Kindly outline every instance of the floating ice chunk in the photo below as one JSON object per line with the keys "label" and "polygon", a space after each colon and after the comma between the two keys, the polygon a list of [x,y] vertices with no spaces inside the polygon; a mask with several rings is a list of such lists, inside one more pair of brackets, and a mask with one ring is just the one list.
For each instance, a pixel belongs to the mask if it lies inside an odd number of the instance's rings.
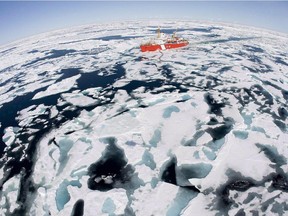
{"label": "floating ice chunk", "polygon": [[116,81],[113,85],[113,87],[118,88],[124,87],[125,86],[130,83],[130,80],[126,79],[122,78],[124,79],[120,79]]}
{"label": "floating ice chunk", "polygon": [[[28,212],[25,214],[30,215],[40,215],[47,216],[51,215],[51,207],[54,203],[53,201],[53,204],[48,201],[48,197],[47,193],[48,189],[43,187],[39,187],[36,192],[35,195],[35,199],[32,199],[31,202],[33,202],[29,213]],[[55,197],[53,196],[53,199],[51,199],[52,201]],[[52,194],[55,195],[55,192]]]}
{"label": "floating ice chunk", "polygon": [[119,103],[123,103],[129,99],[130,97],[127,92],[126,90],[118,90],[115,95],[113,101],[114,102]]}
{"label": "floating ice chunk", "polygon": [[81,93],[64,93],[61,95],[64,100],[71,104],[75,106],[82,107],[87,107],[98,104],[99,102],[99,101],[90,97],[86,96]]}
{"label": "floating ice chunk", "polygon": [[[19,115],[26,117],[25,115],[35,115],[39,112],[36,111],[37,106],[36,105],[32,105],[24,109],[22,109],[19,113]],[[37,107],[45,107],[43,106],[45,105],[41,104]]]}
{"label": "floating ice chunk", "polygon": [[113,178],[117,175],[113,174],[115,175],[101,175],[101,177],[97,177],[93,180],[97,183],[98,183],[102,181],[103,181],[104,184],[109,185],[113,183],[114,183]]}
{"label": "floating ice chunk", "polygon": [[68,91],[69,90],[73,87],[76,81],[81,75],[77,75],[63,80],[59,82],[55,83],[51,85],[44,91],[38,92],[32,99],[34,100],[45,97],[47,96],[56,94]]}
{"label": "floating ice chunk", "polygon": [[[156,106],[154,105],[160,104],[166,100],[166,98],[164,96],[156,94],[157,95],[154,95],[149,92],[150,93],[140,94],[138,92],[137,97],[141,98],[139,101],[138,99],[138,103],[143,106],[143,105],[146,106]],[[134,95],[136,96],[135,93]]]}
{"label": "floating ice chunk", "polygon": [[104,202],[102,208],[102,212],[104,213],[108,213],[110,215],[114,214],[114,213],[116,209],[116,207],[112,199],[111,198],[107,198]]}
{"label": "floating ice chunk", "polygon": [[[18,112],[19,116],[18,114],[17,119],[18,119],[25,122],[29,123],[31,119],[32,116],[36,116],[45,112],[47,108],[48,107],[43,104],[41,104],[37,106],[36,105],[32,105]],[[23,125],[25,125],[22,122],[20,123]]]}
{"label": "floating ice chunk", "polygon": [[18,133],[19,129],[18,127],[8,127],[6,128],[5,128],[3,137],[2,138],[3,142],[7,145],[5,146],[10,146],[14,141],[16,137],[15,138],[17,131]]}
{"label": "floating ice chunk", "polygon": [[58,115],[58,111],[56,107],[57,106],[52,106],[52,108],[50,110],[50,119],[51,119],[57,116]]}
{"label": "floating ice chunk", "polygon": [[180,110],[177,106],[173,105],[170,106],[164,109],[164,111],[162,117],[165,118],[170,118],[172,113],[175,112],[180,112]]}
{"label": "floating ice chunk", "polygon": [[171,92],[176,89],[176,87],[172,85],[163,85],[163,86],[155,88],[150,92],[157,94],[158,94],[162,92],[169,91]]}
{"label": "floating ice chunk", "polygon": [[[19,192],[20,180],[20,176],[18,175],[14,177],[13,177],[6,182],[5,183],[3,186],[1,194],[1,201],[3,201],[3,207],[7,209],[9,212],[13,212],[19,205],[18,201],[17,203],[17,199]],[[4,198],[5,196],[5,200]]]}
{"label": "floating ice chunk", "polygon": [[99,95],[101,91],[103,88],[101,87],[96,87],[94,88],[90,88],[86,89],[81,92],[83,95],[95,97],[99,97]]}

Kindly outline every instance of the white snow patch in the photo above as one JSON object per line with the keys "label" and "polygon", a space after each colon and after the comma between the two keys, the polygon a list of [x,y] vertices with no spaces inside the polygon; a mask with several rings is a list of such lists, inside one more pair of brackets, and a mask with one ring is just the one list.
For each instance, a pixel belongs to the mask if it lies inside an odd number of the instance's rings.
{"label": "white snow patch", "polygon": [[56,94],[68,91],[69,90],[74,86],[76,81],[80,76],[81,75],[77,75],[63,80],[59,82],[53,84],[48,87],[47,90],[39,92],[32,98],[34,100],[45,97],[47,96]]}
{"label": "white snow patch", "polygon": [[69,103],[79,107],[85,107],[94,105],[98,103],[98,101],[90,97],[86,96],[81,93],[64,93],[61,95],[63,99]]}

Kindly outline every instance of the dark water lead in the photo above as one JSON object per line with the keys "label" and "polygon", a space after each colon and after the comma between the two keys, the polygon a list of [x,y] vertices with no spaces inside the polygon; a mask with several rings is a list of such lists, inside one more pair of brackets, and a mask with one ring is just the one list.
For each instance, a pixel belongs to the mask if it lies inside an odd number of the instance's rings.
{"label": "dark water lead", "polygon": [[212,113],[218,116],[221,116],[222,115],[222,111],[221,108],[226,107],[224,106],[228,103],[225,103],[223,99],[221,99],[221,102],[216,100],[211,93],[210,94],[209,92],[204,95],[205,102],[208,104],[209,108],[210,106],[209,113]]}
{"label": "dark water lead", "polygon": [[[173,34],[173,33],[178,31],[182,31],[191,30],[188,28],[181,28],[177,29],[173,28],[160,28],[161,33],[168,34]],[[156,34],[157,32],[158,27],[154,26],[152,26],[150,27],[154,29],[151,29],[150,31]]]}
{"label": "dark water lead", "polygon": [[264,53],[264,50],[262,48],[253,46],[251,45],[243,45],[244,49],[246,49],[248,51],[260,53]]}
{"label": "dark water lead", "polygon": [[277,189],[283,191],[287,193],[288,191],[288,178],[287,174],[283,173],[277,173],[279,174],[274,174],[273,177],[272,183],[272,187],[277,190]]}
{"label": "dark water lead", "polygon": [[[35,100],[31,99],[38,93],[47,90],[48,87],[44,87],[28,93],[24,95],[18,96],[11,101],[2,105],[0,108],[0,118],[1,122],[0,133],[0,137],[3,137],[5,128],[10,126],[14,127],[18,127],[18,122],[15,118],[18,116],[18,112],[24,109],[33,105],[37,106],[41,104],[48,106],[52,106],[57,105],[58,109],[62,110],[66,107],[61,108],[57,104],[57,100],[61,98],[61,93],[53,95],[49,95],[45,97]],[[71,91],[76,90],[82,91],[89,88],[98,87],[106,88],[107,86],[111,86],[114,82],[125,74],[125,70],[121,63],[116,63],[112,68],[106,69],[102,69],[89,73],[81,73],[80,77],[77,81],[77,88],[69,90]],[[64,69],[58,72],[62,74],[60,78],[56,81],[58,82],[75,75],[79,74],[81,71],[77,68],[71,68],[69,69]],[[80,114],[80,110],[77,111],[69,109],[71,110],[64,111],[63,115],[67,116],[67,120],[70,119],[69,116],[75,117],[75,112]],[[108,70],[116,71],[111,75],[103,76],[99,76],[98,74]],[[2,157],[3,151],[6,145],[1,138],[0,140],[0,155]]]}
{"label": "dark water lead", "polygon": [[162,166],[160,176],[161,180],[168,183],[181,187],[186,188],[192,191],[196,192],[200,192],[196,187],[192,185],[189,181],[190,178],[202,178],[208,175],[209,171],[211,170],[212,166],[211,167],[207,164],[197,164],[185,165],[178,167],[177,166],[177,158],[174,156],[172,156],[169,161],[168,161]]}
{"label": "dark water lead", "polygon": [[7,54],[7,53],[12,51],[16,49],[18,47],[14,47],[7,49],[0,52],[0,56],[3,55]]}
{"label": "dark water lead", "polygon": [[155,80],[147,81],[133,80],[129,82],[129,83],[122,87],[115,89],[121,89],[126,90],[128,94],[131,94],[133,90],[134,90],[140,87],[145,87],[145,91],[150,90],[154,90],[152,89],[158,88],[162,86],[164,81],[159,79],[157,79]]}
{"label": "dark water lead", "polygon": [[126,36],[118,35],[114,35],[112,36],[107,36],[95,38],[95,39],[100,40],[106,41],[115,40],[127,40],[137,38],[144,37],[142,36]]}
{"label": "dark water lead", "polygon": [[127,163],[127,159],[125,155],[124,150],[117,146],[115,138],[107,138],[103,141],[108,143],[107,144],[106,148],[102,154],[101,158],[97,161],[89,166],[88,171],[89,178],[87,183],[89,189],[93,190],[106,191],[110,190],[114,188],[124,188],[124,189],[128,188],[134,190],[139,187],[142,183],[135,174],[135,168],[131,165]]}
{"label": "dark water lead", "polygon": [[231,207],[235,202],[232,198],[229,198],[230,191],[232,190],[236,191],[243,192],[247,190],[252,187],[257,186],[257,182],[250,178],[242,176],[242,174],[231,169],[226,170],[226,174],[228,177],[228,181],[223,185],[219,187],[216,191],[217,198],[216,203],[216,209],[218,209],[220,214],[216,214],[219,215],[228,215],[228,211],[229,211]]}
{"label": "dark water lead", "polygon": [[[215,204],[215,209],[219,210],[219,215],[228,215],[228,211],[232,208],[233,205],[238,205],[236,201],[229,195],[231,190],[241,192],[245,192],[252,187],[259,187],[263,188],[266,185],[270,185],[264,193],[271,193],[278,190],[284,192],[288,193],[288,177],[286,173],[278,166],[276,166],[276,172],[271,173],[266,176],[263,176],[263,180],[257,181],[249,177],[245,177],[239,172],[229,169],[225,172],[228,178],[227,182],[216,189],[216,193],[217,197]],[[277,203],[279,202],[274,199],[281,194],[280,192],[270,199],[266,200],[267,201],[260,202],[258,207],[263,213],[268,209],[269,205],[273,205],[273,212],[279,214],[277,215],[282,215],[284,205],[280,208],[277,208]],[[257,199],[262,200],[262,193],[258,194],[254,192],[247,193],[247,198],[242,202],[245,204],[249,204],[256,197]],[[288,210],[288,204],[285,209]],[[235,200],[237,198],[237,194],[236,197],[234,195]]]}
{"label": "dark water lead", "polygon": [[216,38],[222,36],[218,34],[206,34],[208,35],[203,35],[204,37],[211,38]]}
{"label": "dark water lead", "polygon": [[[22,128],[21,127],[16,135],[16,141],[6,148],[5,152],[2,152],[6,146],[2,139],[0,140],[1,156],[0,166],[4,171],[4,176],[0,182],[0,187],[2,188],[6,181],[7,181],[14,176],[20,174],[20,181],[19,192],[17,198],[17,203],[20,203],[19,208],[14,209],[11,215],[26,215],[29,211],[34,198],[38,186],[34,185],[33,181],[31,177],[33,173],[37,146],[42,137],[53,128],[57,128],[67,121],[79,116],[83,108],[78,108],[73,106],[67,107],[69,105],[61,106],[57,105],[59,99],[61,100],[60,94],[52,95],[35,100],[31,100],[35,94],[41,91],[46,91],[47,86],[24,95],[16,97],[13,101],[6,103],[0,108],[0,115],[1,123],[0,134],[3,138],[4,130],[8,126],[16,127],[18,126],[17,115],[18,117],[18,112],[30,106],[43,104],[49,108],[42,114],[34,117],[29,124]],[[94,73],[95,82],[87,83],[97,87],[102,87],[104,88],[112,84],[125,73],[125,69],[119,63],[114,68],[115,72],[113,75],[109,75],[107,81],[103,83],[97,82],[97,80],[99,70]],[[78,86],[80,90],[84,90],[90,87],[85,85],[83,81],[86,77],[85,74],[81,74],[81,77],[77,80],[80,84]],[[60,113],[54,118],[50,118],[50,107],[55,105]],[[3,153],[5,154],[3,158]]]}
{"label": "dark water lead", "polygon": [[82,199],[78,199],[80,200],[77,200],[73,207],[72,211],[71,216],[83,216],[84,214],[84,200]]}
{"label": "dark water lead", "polygon": [[66,55],[72,53],[76,52],[76,50],[70,49],[68,50],[52,50],[46,54],[48,55],[46,56],[41,58],[39,57],[32,61],[28,63],[23,65],[23,67],[29,66],[38,62],[41,61],[45,60],[58,58]]}
{"label": "dark water lead", "polygon": [[283,97],[287,102],[288,100],[288,90],[286,90],[282,89],[281,92],[283,96]]}
{"label": "dark water lead", "polygon": [[288,113],[287,109],[283,107],[279,107],[278,109],[278,113],[281,119],[281,120],[285,121],[288,117]]}
{"label": "dark water lead", "polygon": [[181,211],[186,207],[191,200],[197,196],[200,191],[194,186],[190,183],[188,179],[193,178],[202,178],[208,175],[207,171],[210,172],[212,166],[204,163],[187,165],[182,165],[179,167],[177,167],[177,157],[173,156],[164,164],[161,169],[160,179],[163,181],[174,185],[179,186],[177,194],[170,206],[166,214],[167,216],[171,216],[180,215]]}
{"label": "dark water lead", "polygon": [[225,66],[223,67],[216,72],[222,74],[223,73],[231,70],[232,68],[232,66]]}
{"label": "dark water lead", "polygon": [[279,154],[277,148],[274,146],[261,144],[257,143],[256,146],[261,150],[260,152],[264,151],[263,152],[268,159],[273,163],[274,163],[278,166],[281,166],[287,164],[287,158],[286,158],[282,155]]}
{"label": "dark water lead", "polygon": [[288,63],[284,61],[281,57],[276,57],[275,59],[275,63],[281,64],[287,66],[288,66]]}
{"label": "dark water lead", "polygon": [[175,75],[174,75],[170,65],[166,64],[168,65],[164,65],[159,68],[161,69],[159,69],[162,75],[163,76],[168,79],[172,79]]}
{"label": "dark water lead", "polygon": [[[177,32],[186,31],[190,31],[206,33],[210,33],[214,30],[221,30],[221,28],[215,27],[198,27],[194,28],[166,28],[160,29],[161,33],[169,34],[173,34],[175,31],[177,35]],[[158,27],[154,26],[150,26],[151,28],[155,28],[150,30],[150,31],[155,32],[156,32]]]}
{"label": "dark water lead", "polygon": [[245,209],[240,209],[236,214],[235,216],[246,216],[246,214],[244,210]]}
{"label": "dark water lead", "polygon": [[257,38],[255,37],[241,37],[243,38],[239,37],[230,37],[226,39],[219,39],[207,41],[201,42],[204,43],[223,43],[232,42],[236,41],[236,42],[240,41],[251,40]]}
{"label": "dark water lead", "polygon": [[232,118],[228,117],[226,118],[224,118],[224,120],[223,125],[221,122],[220,126],[216,127],[207,128],[206,131],[206,132],[210,134],[214,141],[217,140],[221,139],[227,135],[233,128],[233,126],[235,122]]}

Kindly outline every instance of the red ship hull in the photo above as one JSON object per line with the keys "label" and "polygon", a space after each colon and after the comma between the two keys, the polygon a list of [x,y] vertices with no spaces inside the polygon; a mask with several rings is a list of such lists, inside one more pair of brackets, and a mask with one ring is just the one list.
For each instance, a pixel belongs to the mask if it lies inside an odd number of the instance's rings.
{"label": "red ship hull", "polygon": [[174,43],[170,43],[160,44],[162,45],[158,44],[145,44],[140,46],[141,51],[144,52],[149,51],[153,51],[169,49],[177,48],[187,46],[189,44],[188,41],[183,41],[185,42]]}

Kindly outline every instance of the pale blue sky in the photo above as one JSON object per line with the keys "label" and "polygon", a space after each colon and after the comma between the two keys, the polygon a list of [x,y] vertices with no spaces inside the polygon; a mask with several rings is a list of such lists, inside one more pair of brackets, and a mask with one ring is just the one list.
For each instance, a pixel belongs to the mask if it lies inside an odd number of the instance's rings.
{"label": "pale blue sky", "polygon": [[185,19],[209,21],[218,21],[232,23],[236,23],[264,28],[282,32],[288,33],[288,1],[252,1],[191,1],[184,1],[180,2],[172,1],[160,1],[156,2],[150,1],[94,1],[90,2],[82,1],[57,1],[43,2],[32,1],[28,2],[24,1],[16,2],[0,1],[0,45],[29,36],[57,29],[92,23],[107,22],[121,20],[154,19],[160,18],[175,19]]}

